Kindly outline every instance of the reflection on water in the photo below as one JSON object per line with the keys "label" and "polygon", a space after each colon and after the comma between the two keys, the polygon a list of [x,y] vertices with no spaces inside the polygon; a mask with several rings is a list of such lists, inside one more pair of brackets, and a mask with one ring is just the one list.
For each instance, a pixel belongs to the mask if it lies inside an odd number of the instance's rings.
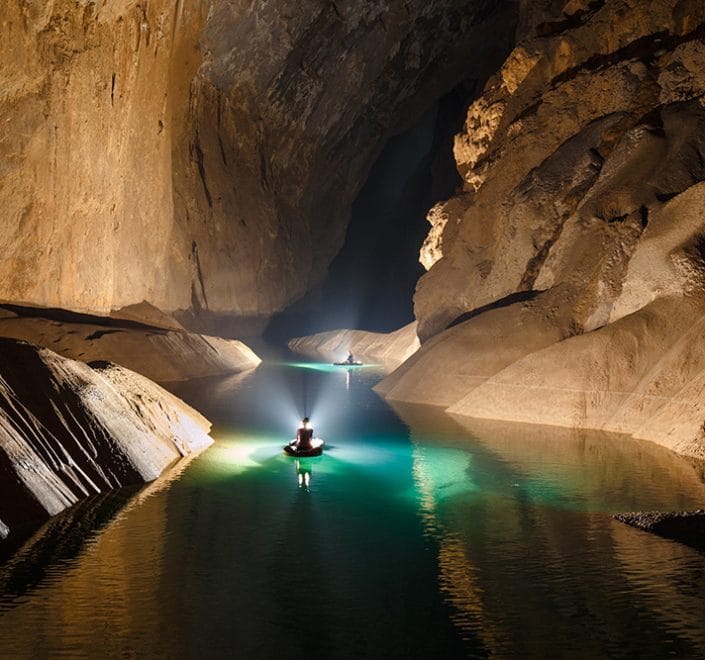
{"label": "reflection on water", "polygon": [[[704,597],[705,561],[690,549],[634,530],[612,520],[605,512],[623,509],[692,508],[702,504],[705,492],[702,481],[684,460],[657,446],[613,435],[470,420],[456,422],[429,409],[397,406],[397,412],[412,427],[414,470],[425,528],[439,542],[439,585],[454,606],[453,621],[469,635],[478,635],[491,654],[517,656],[553,654],[595,657],[633,655],[638,648],[652,656],[671,653],[700,657],[705,649]],[[464,439],[470,432],[474,440],[470,448]]]}
{"label": "reflection on water", "polygon": [[[379,372],[284,363],[263,365],[250,374],[183,385],[180,392],[214,420],[215,446],[101,516],[72,515],[79,523],[58,539],[49,526],[0,569],[0,656],[22,657],[79,655],[195,657],[507,657],[573,655],[581,657],[705,655],[705,560],[693,550],[615,523],[608,513],[619,510],[695,508],[705,501],[705,486],[689,464],[659,447],[612,436],[478,422],[457,422],[430,409],[399,407],[393,411],[370,391]],[[322,457],[295,459],[282,453],[306,406],[327,448]],[[37,548],[63,548],[72,551],[52,553]]]}
{"label": "reflection on water", "polygon": [[310,461],[298,459],[295,459],[295,465],[297,477],[297,481],[299,488],[303,488],[304,490],[309,491],[311,482],[312,467]]}

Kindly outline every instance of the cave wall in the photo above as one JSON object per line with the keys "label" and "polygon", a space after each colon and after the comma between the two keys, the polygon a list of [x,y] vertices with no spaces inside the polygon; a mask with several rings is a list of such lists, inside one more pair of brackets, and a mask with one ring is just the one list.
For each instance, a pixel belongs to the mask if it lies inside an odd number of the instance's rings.
{"label": "cave wall", "polygon": [[[320,282],[344,237],[349,208],[387,137],[415,123],[432,101],[477,70],[478,77],[502,57],[513,36],[516,3],[473,0],[319,2],[218,0],[184,2],[117,0],[111,2],[62,0],[43,3],[8,0],[3,7],[0,82],[0,111],[6,122],[0,145],[1,205],[0,300],[103,313],[145,300],[168,312],[181,311],[184,323],[213,330],[212,319],[227,316],[264,319]],[[490,47],[479,37],[494,34]]]}
{"label": "cave wall", "polygon": [[422,340],[432,336],[462,314],[520,291],[542,291],[560,286],[575,290],[571,303],[577,326],[587,330],[642,306],[650,297],[620,299],[630,260],[651,219],[671,199],[705,177],[703,165],[703,30],[703,3],[669,0],[646,3],[617,0],[531,3],[532,19],[494,81],[469,109],[464,132],[456,137],[455,158],[465,183],[462,193],[433,209],[429,217],[434,226],[421,257],[430,271],[420,281],[414,301]]}
{"label": "cave wall", "polygon": [[0,112],[3,118],[0,160],[2,222],[0,226],[0,299],[101,313],[147,299],[168,310],[190,305],[190,233],[175,222],[172,179],[172,153],[183,143],[190,85],[202,58],[197,44],[207,11],[207,2],[129,1],[101,3],[66,0],[43,2],[8,0],[3,5],[0,45]]}
{"label": "cave wall", "polygon": [[705,457],[701,395],[703,347],[700,338],[705,299],[705,261],[703,257],[705,174],[705,4],[687,0],[575,0],[524,3],[516,47],[484,92],[469,108],[464,130],[456,137],[454,151],[464,190],[428,213],[432,227],[420,256],[428,272],[419,280],[414,302],[422,348],[378,389],[391,399],[433,403],[456,415],[618,431],[658,442],[687,455]]}

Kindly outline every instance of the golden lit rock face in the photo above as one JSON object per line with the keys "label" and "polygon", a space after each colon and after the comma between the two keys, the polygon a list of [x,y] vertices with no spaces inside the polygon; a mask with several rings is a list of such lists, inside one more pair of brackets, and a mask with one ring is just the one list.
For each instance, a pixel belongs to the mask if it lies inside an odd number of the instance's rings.
{"label": "golden lit rock face", "polygon": [[705,278],[703,200],[705,181],[705,105],[701,99],[705,82],[705,6],[702,2],[666,0],[645,3],[610,0],[597,3],[527,3],[522,12],[517,47],[469,110],[464,130],[456,139],[455,156],[465,185],[461,193],[431,211],[434,227],[427,243],[430,269],[419,281],[414,302],[422,348],[378,387],[390,399],[435,403],[460,416],[615,430],[660,443],[683,454],[703,457],[700,334]]}
{"label": "golden lit rock face", "polygon": [[10,314],[1,308],[8,316],[0,319],[0,336],[21,340],[50,348],[61,356],[89,363],[95,361],[110,361],[121,365],[157,382],[170,382],[245,371],[255,367],[262,361],[249,347],[240,341],[188,332],[175,321],[143,303],[120,311],[121,318],[101,318],[62,314],[57,319],[41,315],[43,311],[36,311],[37,315],[23,317]]}
{"label": "golden lit rock face", "polygon": [[519,291],[542,290],[569,282],[583,289],[574,303],[576,325],[590,330],[606,322],[620,293],[630,258],[641,240],[647,241],[652,230],[646,225],[671,197],[680,194],[702,178],[702,167],[696,156],[702,149],[703,46],[701,36],[705,14],[702,3],[667,0],[650,3],[609,2],[597,4],[569,3],[554,16],[536,2],[523,13],[519,43],[481,97],[470,106],[464,131],[456,138],[455,156],[466,186],[464,192],[435,211],[435,216],[447,217],[441,238],[434,227],[433,245],[442,245],[442,260],[436,253],[432,270],[420,281],[414,303],[422,341],[440,330],[462,312],[473,310]]}
{"label": "golden lit rock face", "polygon": [[71,2],[28,3],[10,0],[3,5],[0,42],[3,134],[0,151],[2,174],[0,241],[4,251],[0,266],[0,298],[102,313],[147,298],[168,309],[187,307],[190,301],[191,264],[190,235],[174,221],[171,152],[182,143],[190,81],[201,59],[196,46],[207,5],[201,2],[177,3],[162,1],[143,3],[123,1],[98,4]]}
{"label": "golden lit rock face", "polygon": [[387,137],[411,125],[434,99],[461,80],[492,65],[487,56],[476,58],[478,14],[483,13],[481,29],[494,29],[493,51],[501,51],[513,30],[513,4],[501,15],[493,15],[480,0],[414,0],[404,3],[301,3],[290,0],[245,3],[232,0],[73,2],[28,3],[10,0],[3,5],[0,46],[0,108],[5,124],[0,149],[2,223],[0,229],[0,299],[102,313],[145,300],[167,312],[184,311],[184,322],[201,326],[212,314],[263,318],[293,301],[322,279],[345,234],[348,209]]}
{"label": "golden lit rock face", "polygon": [[40,520],[63,510],[85,497],[126,485],[153,480],[174,460],[210,445],[210,422],[180,400],[144,377],[111,363],[92,366],[64,358],[49,350],[2,337],[0,344],[3,359],[0,365],[0,475],[0,540],[17,525]]}

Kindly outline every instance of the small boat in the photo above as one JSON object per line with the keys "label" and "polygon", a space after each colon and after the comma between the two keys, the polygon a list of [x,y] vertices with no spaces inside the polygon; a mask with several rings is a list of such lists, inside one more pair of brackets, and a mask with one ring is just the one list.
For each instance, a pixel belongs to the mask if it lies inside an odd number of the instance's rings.
{"label": "small boat", "polygon": [[363,363],[359,361],[347,362],[349,361],[345,361],[341,362],[334,362],[333,365],[336,366],[361,366],[364,364]]}
{"label": "small boat", "polygon": [[299,457],[313,457],[321,455],[325,444],[323,440],[319,438],[313,438],[311,441],[311,447],[307,449],[301,449],[296,446],[296,440],[292,440],[289,444],[283,447],[285,453],[290,456]]}

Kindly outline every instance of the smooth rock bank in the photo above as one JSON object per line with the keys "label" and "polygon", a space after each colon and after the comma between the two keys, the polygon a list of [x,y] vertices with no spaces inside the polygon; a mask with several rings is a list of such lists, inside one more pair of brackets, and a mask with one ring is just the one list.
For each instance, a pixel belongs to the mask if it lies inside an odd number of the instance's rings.
{"label": "smooth rock bank", "polygon": [[64,358],[47,349],[0,337],[0,539],[25,525],[39,522],[91,495],[126,485],[153,480],[172,462],[211,444],[209,421],[178,399],[144,377],[111,363],[88,364]]}
{"label": "smooth rock bank", "polygon": [[416,323],[411,323],[396,331],[389,333],[379,333],[347,329],[330,331],[293,339],[288,342],[289,348],[293,351],[307,356],[332,362],[346,360],[349,351],[353,353],[356,360],[379,363],[391,368],[400,365],[418,350],[420,344],[416,332]]}

